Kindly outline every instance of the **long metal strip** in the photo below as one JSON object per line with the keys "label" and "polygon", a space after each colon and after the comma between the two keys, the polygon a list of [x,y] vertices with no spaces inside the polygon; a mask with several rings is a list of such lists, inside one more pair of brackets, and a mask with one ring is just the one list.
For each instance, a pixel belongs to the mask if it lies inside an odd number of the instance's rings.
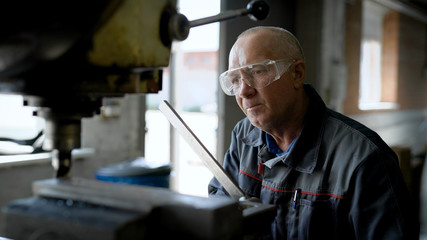
{"label": "long metal strip", "polygon": [[159,106],[160,111],[162,112],[169,121],[177,130],[180,134],[201,159],[205,165],[233,198],[238,198],[245,197],[244,193],[238,186],[229,176],[215,158],[197,137],[168,102],[165,99]]}

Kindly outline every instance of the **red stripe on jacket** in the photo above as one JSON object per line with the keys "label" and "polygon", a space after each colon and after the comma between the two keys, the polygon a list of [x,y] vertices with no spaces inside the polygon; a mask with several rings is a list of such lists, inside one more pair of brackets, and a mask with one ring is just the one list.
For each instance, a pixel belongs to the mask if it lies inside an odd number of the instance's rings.
{"label": "red stripe on jacket", "polygon": [[[302,191],[301,194],[313,195],[318,196],[324,196],[324,195],[333,197],[339,199],[344,199],[344,197],[329,193],[318,193],[306,192]],[[265,185],[261,185],[264,187],[271,190],[276,192],[291,193],[295,193],[296,190],[282,190],[274,188]],[[262,179],[256,177],[244,171],[240,170],[239,171],[239,172],[252,178],[259,181],[262,181]]]}

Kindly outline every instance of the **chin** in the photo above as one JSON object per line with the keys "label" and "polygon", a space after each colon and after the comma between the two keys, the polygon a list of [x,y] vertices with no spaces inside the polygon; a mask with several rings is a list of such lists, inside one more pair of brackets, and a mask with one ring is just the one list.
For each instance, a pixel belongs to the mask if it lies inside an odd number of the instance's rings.
{"label": "chin", "polygon": [[263,122],[258,119],[252,117],[252,118],[248,116],[249,119],[252,125],[258,128],[263,129],[263,124],[264,126]]}

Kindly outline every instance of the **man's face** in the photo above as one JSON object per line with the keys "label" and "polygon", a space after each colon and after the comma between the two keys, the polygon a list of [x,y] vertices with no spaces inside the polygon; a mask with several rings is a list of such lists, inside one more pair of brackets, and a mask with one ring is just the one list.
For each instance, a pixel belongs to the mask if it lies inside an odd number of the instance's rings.
{"label": "man's face", "polygon": [[[292,65],[289,70],[282,75],[280,79],[261,89],[256,89],[249,86],[243,81],[240,92],[235,95],[237,103],[254,126],[266,131],[279,127],[288,121],[294,111],[294,104],[296,96],[292,79]],[[277,51],[275,37],[269,32],[264,31],[250,34],[239,39],[235,44],[230,53],[229,64],[229,69],[231,69],[246,65],[263,61],[267,59],[274,60],[278,60],[275,50]]]}

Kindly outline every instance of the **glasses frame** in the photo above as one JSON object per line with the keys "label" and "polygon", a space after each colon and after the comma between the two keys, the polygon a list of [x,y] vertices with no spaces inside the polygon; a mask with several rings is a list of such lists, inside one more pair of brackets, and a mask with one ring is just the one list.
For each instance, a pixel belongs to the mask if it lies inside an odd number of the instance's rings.
{"label": "glasses frame", "polygon": [[228,70],[222,73],[219,77],[220,84],[222,89],[225,94],[229,96],[233,96],[240,93],[236,93],[233,91],[235,87],[227,87],[224,83],[228,80],[224,80],[228,75],[231,72],[245,68],[253,68],[254,65],[270,65],[274,64],[274,68],[276,72],[276,76],[270,80],[268,82],[265,86],[261,87],[257,87],[251,86],[250,82],[245,78],[242,78],[245,83],[249,86],[255,89],[262,89],[268,86],[275,81],[281,78],[281,77],[289,68],[295,61],[296,60],[291,60],[291,63],[290,63],[281,69],[279,71],[279,67],[277,64],[281,62],[289,61],[288,59],[284,59],[274,60],[266,59],[266,60],[259,62],[250,64],[236,68]]}

